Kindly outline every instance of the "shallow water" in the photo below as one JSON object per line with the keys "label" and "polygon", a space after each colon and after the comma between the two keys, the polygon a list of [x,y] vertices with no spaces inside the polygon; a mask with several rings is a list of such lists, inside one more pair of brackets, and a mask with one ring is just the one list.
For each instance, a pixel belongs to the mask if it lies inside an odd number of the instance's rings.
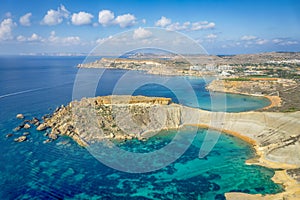
{"label": "shallow water", "polygon": [[[61,137],[55,142],[44,144],[45,136],[33,128],[29,129],[30,134],[27,141],[22,143],[14,143],[13,139],[23,134],[24,130],[14,132],[14,136],[10,138],[4,137],[23,121],[14,118],[17,113],[23,113],[28,120],[35,116],[40,117],[53,111],[57,106],[68,103],[72,98],[72,89],[77,70],[75,66],[82,61],[83,57],[8,57],[0,59],[0,103],[1,107],[0,124],[1,135],[0,140],[1,150],[0,169],[0,199],[59,199],[63,198],[92,199],[106,198],[120,199],[129,197],[139,199],[147,197],[153,199],[195,199],[199,198],[214,199],[222,199],[225,192],[232,191],[241,191],[251,193],[273,193],[281,191],[281,187],[273,183],[270,179],[274,171],[265,168],[245,165],[245,160],[255,155],[252,149],[249,145],[238,139],[227,135],[221,135],[217,144],[207,157],[198,159],[199,148],[202,143],[205,132],[205,129],[199,129],[197,137],[189,148],[177,161],[162,169],[152,172],[141,174],[133,174],[117,171],[102,164],[97,160],[85,149],[80,147],[67,137]],[[126,150],[146,153],[161,148],[170,142],[177,131],[164,131],[145,142],[133,140],[119,146]],[[266,106],[269,102],[263,99],[239,95],[226,95],[227,111],[239,111],[252,110]],[[196,93],[201,108],[210,110],[210,94],[204,89],[205,81],[201,79],[195,79],[183,77],[174,77],[172,84],[176,84],[178,79],[184,79],[189,81]],[[107,70],[96,93],[102,95],[107,95],[112,93],[114,82],[128,71],[122,70]],[[134,94],[142,94],[152,96],[160,96],[173,97],[174,101],[178,101],[173,92],[164,87],[156,85],[146,85],[138,89]],[[175,93],[180,94],[185,98],[183,104],[193,106],[193,102],[189,102],[189,96],[184,96],[186,88],[181,88],[179,84]],[[158,76],[148,75],[138,72],[141,78],[149,77],[156,78]],[[189,135],[191,127],[187,127],[181,130]],[[214,109],[225,110],[220,102]],[[122,92],[126,95],[126,89]]]}

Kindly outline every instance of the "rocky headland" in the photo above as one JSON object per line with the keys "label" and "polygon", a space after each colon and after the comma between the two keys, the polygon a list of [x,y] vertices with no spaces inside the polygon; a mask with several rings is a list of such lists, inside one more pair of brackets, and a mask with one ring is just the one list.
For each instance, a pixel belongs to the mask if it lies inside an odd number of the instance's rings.
{"label": "rocky headland", "polygon": [[[125,140],[135,138],[143,139],[142,134],[150,130],[157,130],[171,128],[178,128],[180,124],[180,118],[175,120],[176,116],[179,116],[179,105],[167,106],[171,103],[171,99],[167,98],[160,98],[137,96],[131,98],[130,96],[104,96],[106,97],[85,98],[78,102],[74,101],[67,106],[58,108],[50,117],[45,119],[43,123],[38,126],[36,130],[43,130],[51,128],[51,132],[48,136],[61,135],[66,135],[74,139],[79,145],[84,146],[107,139]],[[161,115],[156,115],[160,114],[163,110],[166,112]],[[167,116],[167,120],[163,118]],[[166,121],[166,125],[162,123]],[[156,116],[162,116],[160,118]]]}
{"label": "rocky headland", "polygon": [[64,135],[69,136],[80,145],[85,147],[96,142],[102,142],[108,140],[129,140],[135,138],[144,140],[151,136],[153,132],[169,129],[177,129],[183,126],[189,125],[215,129],[224,133],[233,135],[242,139],[252,144],[257,153],[257,157],[247,161],[247,164],[261,165],[275,170],[274,181],[284,185],[285,191],[282,193],[264,196],[258,195],[251,195],[240,193],[229,193],[225,195],[229,199],[250,199],[255,198],[274,199],[295,199],[300,198],[299,169],[300,167],[300,112],[283,113],[275,112],[249,112],[235,113],[213,112],[188,107],[173,103],[169,98],[148,97],[140,96],[107,96],[103,97],[85,98],[80,101],[74,101],[65,106],[61,106],[52,114],[44,118],[43,122],[37,124],[37,130],[43,131],[47,129],[49,140],[54,140],[58,137]]}

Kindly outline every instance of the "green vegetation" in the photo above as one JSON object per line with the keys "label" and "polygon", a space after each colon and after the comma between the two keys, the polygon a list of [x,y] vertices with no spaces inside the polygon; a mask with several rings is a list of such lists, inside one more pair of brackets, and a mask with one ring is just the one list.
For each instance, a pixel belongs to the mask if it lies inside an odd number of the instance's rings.
{"label": "green vegetation", "polygon": [[238,77],[240,78],[227,78],[223,80],[227,81],[250,81],[250,78]]}
{"label": "green vegetation", "polygon": [[247,78],[272,78],[270,76],[266,75],[251,75],[247,76]]}
{"label": "green vegetation", "polygon": [[294,107],[291,107],[287,109],[282,112],[294,112],[298,110],[298,109]]}

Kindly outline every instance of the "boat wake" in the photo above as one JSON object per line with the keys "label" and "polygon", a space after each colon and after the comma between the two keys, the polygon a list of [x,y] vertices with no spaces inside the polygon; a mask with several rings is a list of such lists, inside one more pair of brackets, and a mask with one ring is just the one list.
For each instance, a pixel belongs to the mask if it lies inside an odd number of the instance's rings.
{"label": "boat wake", "polygon": [[34,92],[42,90],[50,89],[60,87],[60,86],[64,86],[69,84],[73,84],[73,82],[70,82],[62,84],[49,87],[44,87],[32,89],[25,90],[17,92],[5,94],[0,96],[0,99],[5,98],[12,96],[23,94],[28,93]]}

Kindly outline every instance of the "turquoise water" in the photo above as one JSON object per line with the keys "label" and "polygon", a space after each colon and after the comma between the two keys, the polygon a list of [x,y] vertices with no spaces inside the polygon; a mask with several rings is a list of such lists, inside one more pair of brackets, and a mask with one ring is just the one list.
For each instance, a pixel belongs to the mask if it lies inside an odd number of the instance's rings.
{"label": "turquoise water", "polygon": [[[1,156],[0,163],[0,199],[122,199],[198,199],[224,199],[223,193],[231,191],[241,191],[249,193],[275,193],[282,190],[280,186],[273,183],[270,179],[273,174],[272,170],[256,166],[248,166],[244,164],[245,160],[254,156],[254,152],[249,145],[238,139],[227,135],[222,135],[213,150],[209,155],[202,159],[198,158],[199,148],[206,130],[200,128],[193,144],[177,161],[157,171],[140,174],[132,174],[118,171],[104,165],[97,160],[85,149],[80,147],[67,137],[61,137],[55,142],[43,144],[45,139],[44,132],[39,132],[32,128],[28,130],[30,134],[27,141],[22,143],[15,143],[13,139],[23,134],[24,130],[13,132],[12,130],[23,121],[15,118],[16,113],[22,113],[29,119],[42,116],[53,111],[58,105],[65,104],[71,101],[73,84],[77,70],[75,66],[82,61],[84,57],[7,57],[0,59],[0,104],[1,108],[0,123],[0,152]],[[164,131],[145,142],[133,140],[118,145],[122,148],[129,151],[146,153],[160,148],[169,143],[177,131]],[[226,95],[227,109],[233,112],[257,109],[270,103],[264,99],[250,97],[239,95]],[[121,70],[108,70],[101,81],[106,84],[99,84],[97,94],[111,94],[114,82],[127,71]],[[190,82],[196,92],[201,108],[210,109],[209,94],[204,88],[205,82],[201,79],[184,78]],[[173,97],[174,101],[178,100],[172,91],[157,85],[146,85],[136,90],[135,94]],[[191,133],[192,127],[186,127],[180,131]],[[180,94],[185,94],[185,88],[176,87]],[[140,79],[149,76],[156,79],[157,76],[140,74]],[[189,105],[189,96],[185,96],[186,100],[183,104]],[[15,134],[10,138],[4,137],[8,133]],[[126,94],[126,87],[122,93]],[[184,77],[175,77],[182,80]]]}

